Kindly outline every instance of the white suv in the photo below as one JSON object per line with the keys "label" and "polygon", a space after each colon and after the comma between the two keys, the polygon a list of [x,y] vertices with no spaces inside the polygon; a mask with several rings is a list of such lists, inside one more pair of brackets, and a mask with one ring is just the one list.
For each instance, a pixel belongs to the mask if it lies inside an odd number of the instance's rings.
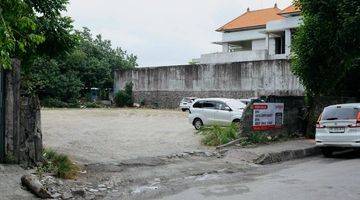
{"label": "white suv", "polygon": [[333,105],[325,108],[323,112],[320,116],[318,122],[316,126],[316,145],[321,147],[323,154],[327,157],[331,157],[334,151],[338,149],[345,148],[360,148],[360,102],[355,104],[349,104]]}
{"label": "white suv", "polygon": [[197,98],[198,97],[184,97],[181,101],[179,106],[181,110],[185,112],[185,111],[189,110],[189,109],[191,105]]}
{"label": "white suv", "polygon": [[198,130],[204,125],[218,124],[221,125],[227,125],[233,122],[236,123],[240,123],[242,115],[246,106],[245,104],[240,101],[235,99],[213,98],[207,99],[197,99],[191,107],[190,106],[189,122]]}

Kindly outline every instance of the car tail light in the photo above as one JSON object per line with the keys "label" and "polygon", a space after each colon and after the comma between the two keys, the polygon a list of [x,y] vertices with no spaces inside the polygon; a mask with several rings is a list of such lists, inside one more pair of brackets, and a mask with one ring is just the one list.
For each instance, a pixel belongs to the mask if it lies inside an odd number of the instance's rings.
{"label": "car tail light", "polygon": [[351,125],[348,127],[352,128],[356,128],[360,127],[360,111],[359,111],[356,118],[356,124],[355,125]]}
{"label": "car tail light", "polygon": [[320,124],[320,123],[322,116],[322,115],[321,113],[318,119],[316,124],[316,128],[324,128],[326,127]]}

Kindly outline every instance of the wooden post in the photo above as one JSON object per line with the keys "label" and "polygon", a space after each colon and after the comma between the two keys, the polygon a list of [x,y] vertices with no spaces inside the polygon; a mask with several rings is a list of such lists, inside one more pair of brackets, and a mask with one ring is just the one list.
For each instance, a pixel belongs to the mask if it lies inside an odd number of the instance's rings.
{"label": "wooden post", "polygon": [[11,70],[6,70],[5,73],[5,157],[8,158],[8,162],[19,163],[19,159],[20,155],[19,154],[20,150],[19,143],[20,117],[20,61],[16,59],[13,59],[12,68]]}

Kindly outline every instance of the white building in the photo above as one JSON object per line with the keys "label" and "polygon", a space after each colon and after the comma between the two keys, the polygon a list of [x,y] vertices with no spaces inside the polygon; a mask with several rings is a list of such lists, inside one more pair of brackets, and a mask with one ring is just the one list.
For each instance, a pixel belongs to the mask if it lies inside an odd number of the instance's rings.
{"label": "white building", "polygon": [[272,8],[250,11],[250,8],[244,14],[233,20],[216,30],[217,31],[222,33],[222,40],[214,43],[222,46],[222,52],[207,54],[202,55],[200,59],[196,60],[200,64],[237,62],[273,59],[289,59],[290,53],[290,47],[293,33],[301,23],[300,10],[293,6],[290,6],[281,11],[276,5]]}

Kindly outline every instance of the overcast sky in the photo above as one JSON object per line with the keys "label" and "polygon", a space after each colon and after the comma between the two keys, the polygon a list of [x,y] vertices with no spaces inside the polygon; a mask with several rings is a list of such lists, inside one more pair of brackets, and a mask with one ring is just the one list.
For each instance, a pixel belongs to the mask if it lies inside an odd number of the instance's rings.
{"label": "overcast sky", "polygon": [[72,17],[75,21],[75,27],[78,29],[85,26],[91,29],[94,34],[102,34],[104,38],[111,40],[114,47],[118,46],[125,50],[138,56],[138,62],[140,66],[159,66],[175,64],[186,64],[193,58],[198,58],[202,54],[220,51],[220,46],[210,43],[221,40],[221,34],[214,31],[219,27],[243,13],[249,6],[251,10],[272,7],[276,1],[279,8],[284,8],[290,4],[292,0],[70,0],[70,5],[68,8],[68,15]]}

